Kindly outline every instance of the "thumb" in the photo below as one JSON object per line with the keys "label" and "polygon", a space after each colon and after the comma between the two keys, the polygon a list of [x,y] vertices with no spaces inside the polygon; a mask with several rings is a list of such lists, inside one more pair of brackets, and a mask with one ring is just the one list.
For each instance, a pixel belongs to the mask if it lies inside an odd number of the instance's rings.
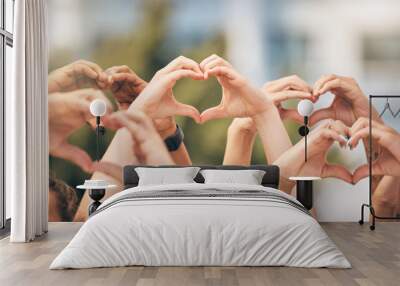
{"label": "thumb", "polygon": [[325,119],[335,119],[335,113],[332,107],[327,107],[329,108],[325,108],[317,110],[310,116],[310,125],[312,126],[318,122]]}
{"label": "thumb", "polygon": [[331,177],[340,179],[350,184],[352,184],[353,180],[353,177],[351,173],[345,168],[343,166],[330,164],[326,164],[323,169],[322,172],[321,176],[324,178],[327,177]]}
{"label": "thumb", "polygon": [[359,182],[362,179],[369,176],[369,165],[367,164],[363,164],[365,165],[360,166],[354,171],[353,178],[353,183],[355,184]]}
{"label": "thumb", "polygon": [[213,107],[212,107],[202,112],[201,117],[201,123],[204,123],[210,120],[214,119],[218,119],[227,117],[226,111],[225,111],[221,105]]}
{"label": "thumb", "polygon": [[51,152],[51,155],[70,161],[77,165],[83,170],[88,173],[92,173],[93,171],[93,162],[90,156],[82,149],[78,147],[65,142],[58,147],[57,150]]}
{"label": "thumb", "polygon": [[114,178],[119,182],[122,184],[122,167],[114,163],[102,161],[98,162],[94,162],[93,165],[93,169],[94,173],[96,171],[101,172]]}
{"label": "thumb", "polygon": [[185,104],[178,102],[175,103],[176,115],[178,115],[187,116],[193,118],[193,119],[196,123],[200,123],[200,114],[198,110],[194,107],[190,105]]}
{"label": "thumb", "polygon": [[290,109],[281,108],[280,110],[282,118],[283,119],[290,119],[298,123],[303,124],[304,122],[304,117],[301,116],[297,111],[298,110]]}

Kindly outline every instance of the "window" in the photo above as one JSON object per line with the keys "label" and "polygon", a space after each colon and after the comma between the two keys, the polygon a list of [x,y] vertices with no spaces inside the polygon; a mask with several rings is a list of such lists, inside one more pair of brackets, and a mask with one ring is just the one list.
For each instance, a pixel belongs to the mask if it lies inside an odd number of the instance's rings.
{"label": "window", "polygon": [[11,83],[10,85],[11,78],[10,74],[13,63],[12,62],[13,33],[14,9],[14,0],[0,0],[0,64],[1,62],[0,71],[0,228],[1,229],[0,235],[9,228],[9,219],[11,215],[10,208],[10,194],[5,191],[5,174],[4,176],[5,169],[5,157],[4,159],[5,151],[5,130],[6,126],[5,119],[5,102],[11,91]]}

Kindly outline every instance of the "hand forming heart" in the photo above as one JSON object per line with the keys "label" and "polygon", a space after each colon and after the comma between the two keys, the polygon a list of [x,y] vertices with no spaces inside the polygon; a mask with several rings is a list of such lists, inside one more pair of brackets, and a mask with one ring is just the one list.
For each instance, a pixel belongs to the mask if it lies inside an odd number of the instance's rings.
{"label": "hand forming heart", "polygon": [[[310,158],[308,163],[299,167],[297,174],[317,173],[321,176],[331,176],[338,177],[350,183],[359,179],[353,179],[353,175],[343,167],[339,166],[326,164],[324,159],[328,148],[335,140],[344,145],[344,139],[338,135],[350,136],[350,129],[345,125],[352,125],[356,118],[365,114],[368,103],[361,90],[353,79],[334,75],[320,77],[312,89],[306,82],[296,76],[285,77],[268,83],[261,89],[255,88],[226,61],[215,54],[203,60],[199,65],[193,60],[180,56],[155,74],[153,78],[140,95],[131,105],[129,110],[140,109],[153,119],[171,118],[175,115],[182,115],[191,117],[198,123],[203,123],[213,119],[229,117],[254,117],[261,113],[267,112],[276,105],[278,109],[282,119],[292,119],[299,122],[303,120],[296,111],[282,108],[281,103],[288,99],[309,99],[315,101],[323,94],[329,91],[335,95],[335,99],[330,107],[316,111],[310,118],[310,123],[314,124],[320,120],[328,118],[342,120],[345,124],[339,121],[330,121],[325,124],[310,135]],[[178,102],[173,96],[172,89],[178,79],[191,78],[195,80],[206,80],[211,76],[216,77],[223,90],[222,99],[219,105],[208,109],[200,114],[195,107]],[[301,147],[294,148],[290,153],[302,152]]]}
{"label": "hand forming heart", "polygon": [[330,120],[324,123],[316,129],[311,132],[308,137],[308,158],[307,162],[299,158],[304,158],[305,146],[304,139],[299,142],[279,157],[274,163],[280,167],[282,176],[287,178],[291,176],[309,176],[330,177],[338,178],[349,183],[353,182],[351,173],[344,166],[330,164],[326,162],[326,157],[329,149],[336,140],[341,146],[345,146],[347,142],[346,137],[349,133],[349,128],[339,121]]}
{"label": "hand forming heart", "polygon": [[[129,109],[133,110],[137,108],[143,111],[153,119],[177,115],[191,116],[197,123],[203,123],[213,119],[229,117],[251,117],[263,112],[287,99],[294,98],[306,98],[311,99],[312,97],[309,87],[297,77],[289,77],[273,84],[268,88],[261,90],[252,86],[249,81],[239,74],[227,61],[216,55],[213,55],[203,60],[199,65],[193,60],[181,56],[177,58],[165,67],[156,73],[152,80],[146,86],[139,97],[134,101]],[[195,80],[206,80],[211,76],[215,76],[223,88],[223,93],[221,103],[217,106],[205,110],[201,115],[195,107],[180,103],[173,97],[172,88],[178,80],[184,78],[191,78]],[[292,110],[287,112],[292,114]]]}
{"label": "hand forming heart", "polygon": [[[359,141],[372,135],[372,138],[378,146],[377,154],[376,157],[372,163],[372,173],[375,175],[379,175],[400,176],[400,135],[397,131],[376,121],[371,122],[372,126],[371,135],[369,128],[369,120],[366,118],[359,118],[350,129],[351,138],[348,144],[353,148],[358,145]],[[353,182],[356,183],[363,178],[369,176],[369,164],[358,167],[355,171],[353,177]]]}

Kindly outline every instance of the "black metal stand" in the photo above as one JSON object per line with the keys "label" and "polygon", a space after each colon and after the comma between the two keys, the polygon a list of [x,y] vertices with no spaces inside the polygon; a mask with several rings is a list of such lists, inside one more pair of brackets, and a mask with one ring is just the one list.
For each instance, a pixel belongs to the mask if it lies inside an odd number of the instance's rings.
{"label": "black metal stand", "polygon": [[359,224],[362,225],[364,224],[364,207],[365,207],[369,208],[371,216],[372,216],[372,224],[370,226],[370,230],[375,230],[375,217],[376,219],[375,211],[372,205],[368,204],[362,204],[361,209],[361,219],[359,220]]}
{"label": "black metal stand", "polygon": [[101,204],[100,200],[104,197],[106,189],[89,189],[88,192],[89,192],[89,196],[93,201],[89,206],[88,210],[89,216],[97,210],[97,209]]}
{"label": "black metal stand", "polygon": [[100,123],[100,118],[98,115],[96,118],[96,161],[99,161],[100,159],[100,152],[99,141],[101,136],[105,134],[105,130],[104,126],[101,126]]}
{"label": "black metal stand", "polygon": [[297,180],[296,183],[296,199],[303,204],[306,209],[311,210],[313,206],[313,181],[311,180]]}
{"label": "black metal stand", "polygon": [[[372,204],[372,160],[373,156],[372,145],[372,136],[369,136],[369,152],[368,156],[369,168],[369,204],[364,203],[361,207],[361,219],[359,220],[359,224],[362,225],[364,224],[364,209],[365,207],[369,208],[371,217],[372,217],[372,222],[370,226],[370,230],[375,230],[375,225],[376,219],[384,220],[388,220],[399,219],[396,217],[381,217],[376,215],[374,208]],[[369,98],[369,134],[372,135],[372,102],[373,98],[387,99],[392,98],[396,98],[400,99],[400,95],[370,95]],[[392,116],[397,116],[397,112],[395,115],[392,111]],[[383,111],[380,115],[381,116],[383,115]],[[387,107],[385,105],[385,110]]]}

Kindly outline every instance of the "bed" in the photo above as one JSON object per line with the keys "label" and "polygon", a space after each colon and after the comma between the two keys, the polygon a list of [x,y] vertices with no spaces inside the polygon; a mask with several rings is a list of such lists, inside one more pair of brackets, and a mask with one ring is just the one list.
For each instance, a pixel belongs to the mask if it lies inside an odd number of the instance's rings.
{"label": "bed", "polygon": [[[261,170],[265,171],[260,185],[253,185],[229,183],[204,183],[204,179],[200,173],[196,175],[193,183],[143,186],[138,186],[139,178],[136,171],[138,166],[126,166],[123,174],[125,189],[104,201],[95,213],[87,220],[73,239],[50,265],[50,269],[112,267],[138,265],[151,266],[272,266],[350,268],[350,264],[342,253],[330,239],[318,223],[296,199],[278,190],[279,182],[279,167],[259,165],[260,166],[199,166],[202,170],[209,169],[238,170]],[[169,168],[180,168],[174,165]]]}

